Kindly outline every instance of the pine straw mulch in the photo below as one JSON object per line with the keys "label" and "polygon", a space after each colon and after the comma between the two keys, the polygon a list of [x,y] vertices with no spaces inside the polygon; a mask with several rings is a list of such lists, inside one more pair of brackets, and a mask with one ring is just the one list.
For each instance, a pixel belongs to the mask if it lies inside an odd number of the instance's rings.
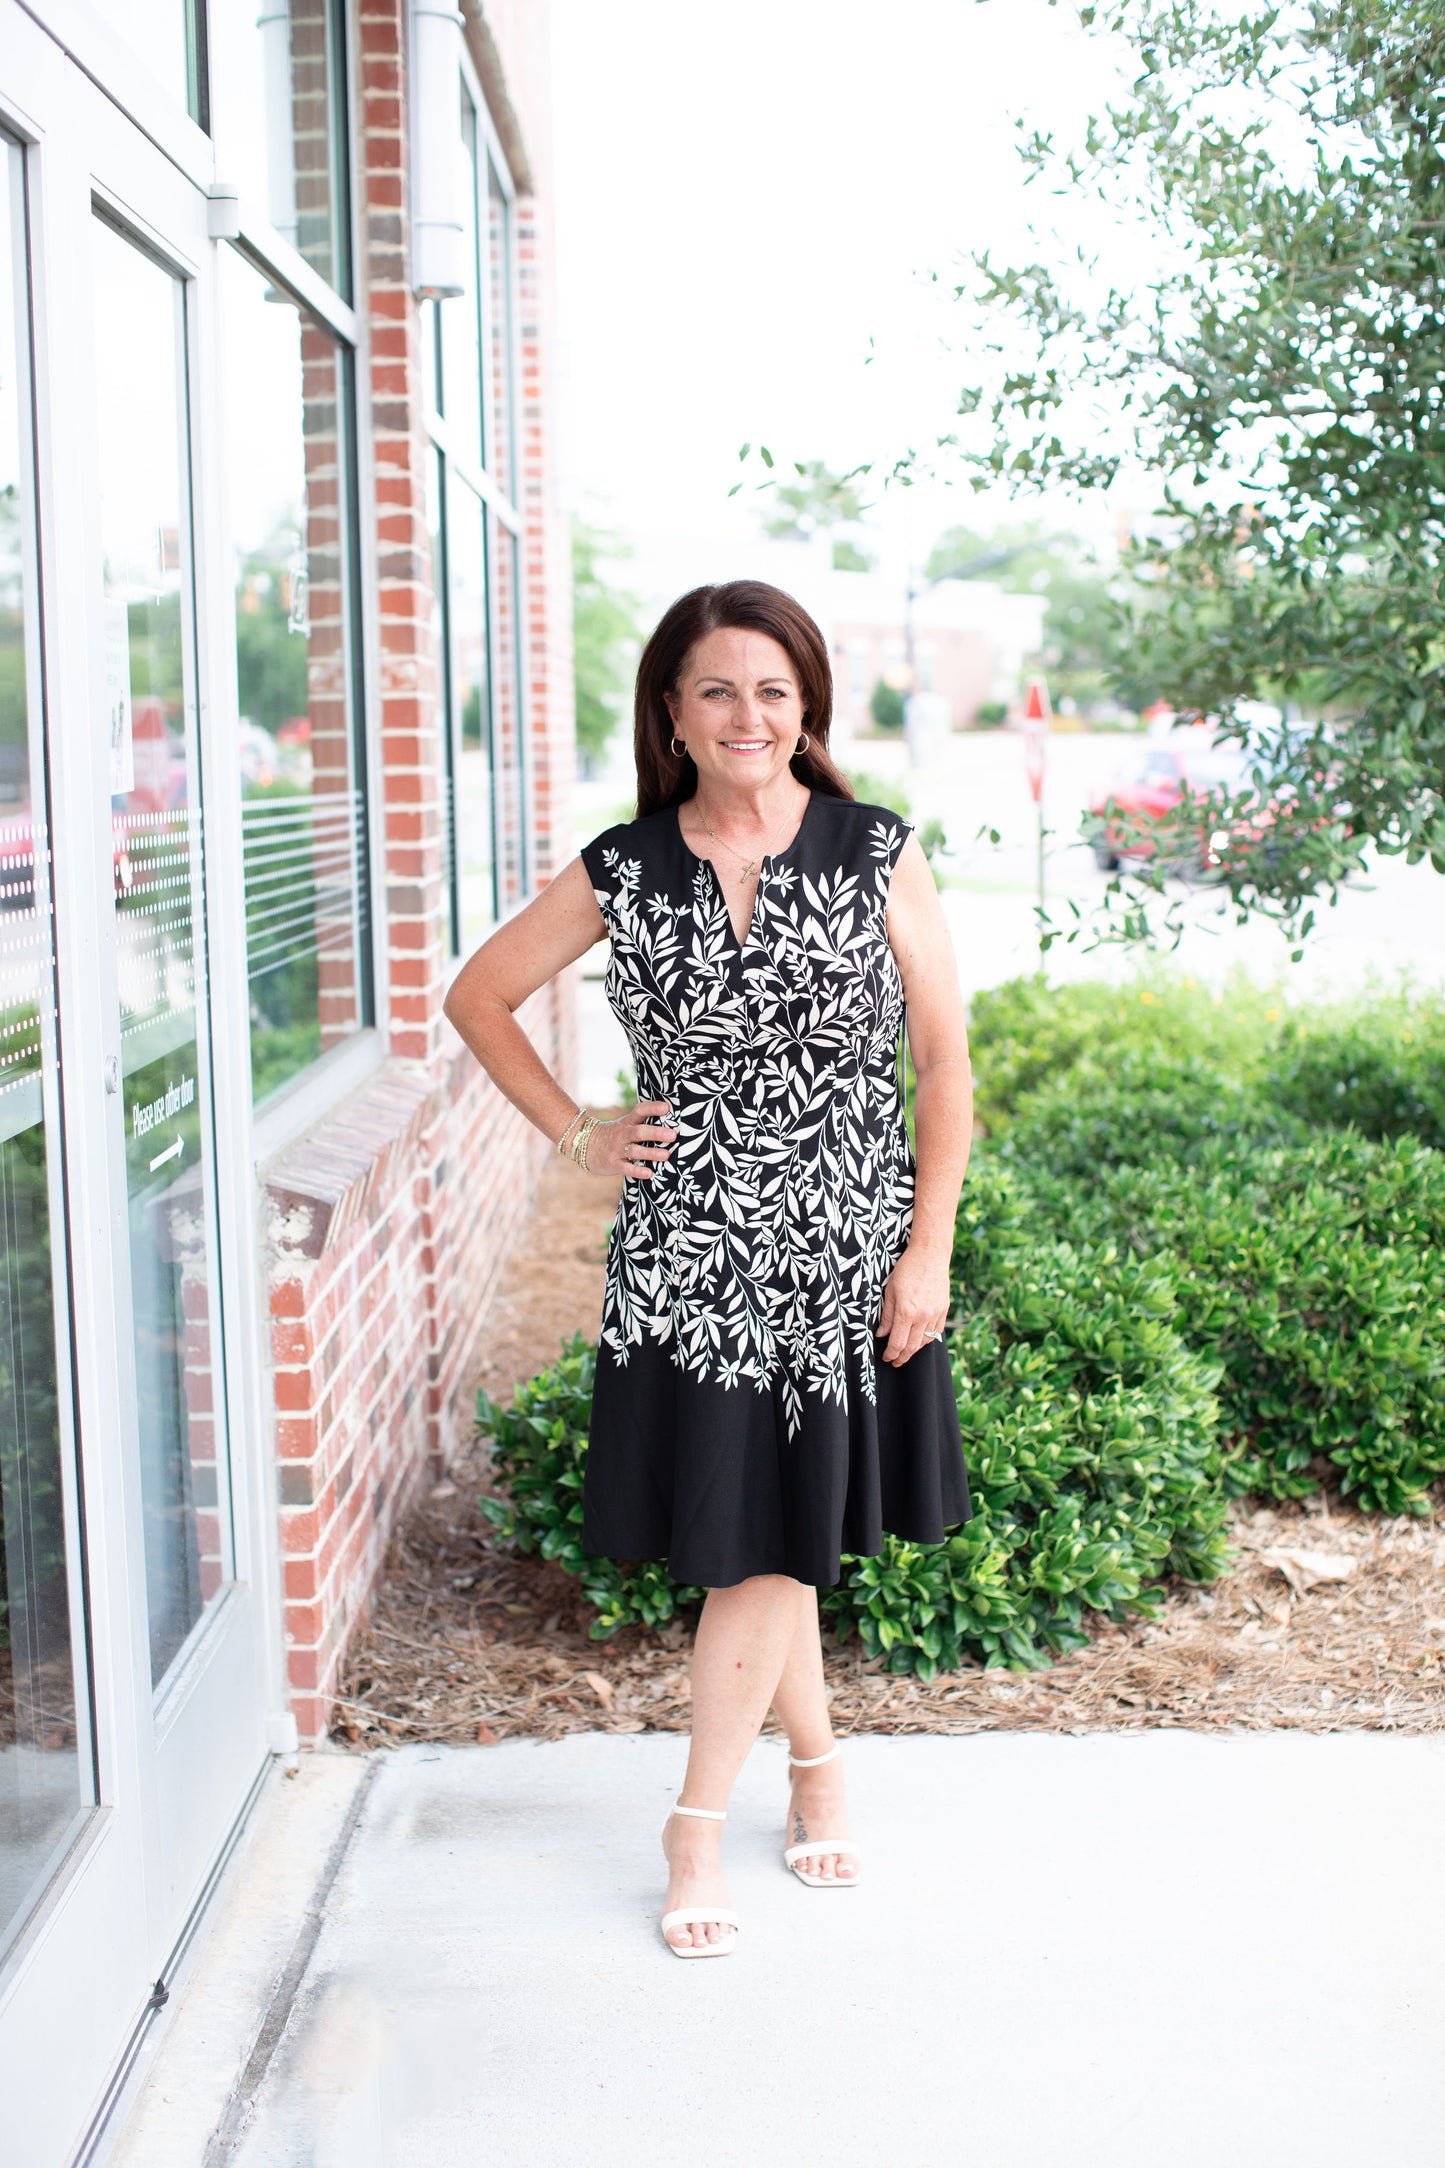
{"label": "pine straw mulch", "polygon": [[[1445,1726],[1445,1507],[1428,1519],[1379,1520],[1323,1495],[1297,1506],[1237,1507],[1231,1532],[1239,1555],[1232,1573],[1208,1589],[1172,1586],[1158,1622],[1102,1626],[1088,1647],[1028,1677],[974,1667],[925,1684],[864,1660],[855,1642],[826,1656],[835,1723],[840,1731],[968,1733],[999,1729],[1075,1732],[1153,1728],[1436,1731]],[[604,1644],[588,1638],[589,1613],[572,1581],[555,1566],[498,1552],[476,1499],[489,1480],[484,1447],[474,1443],[415,1510],[396,1540],[371,1617],[350,1650],[333,1716],[333,1736],[358,1749],[409,1742],[488,1743],[510,1735],[554,1739],[572,1731],[687,1730],[689,1722],[688,1630],[680,1620],[658,1635],[628,1628]],[[480,1380],[496,1398],[547,1364],[573,1330],[596,1331],[601,1301],[601,1261],[616,1191],[552,1164],[525,1245],[488,1329]]]}

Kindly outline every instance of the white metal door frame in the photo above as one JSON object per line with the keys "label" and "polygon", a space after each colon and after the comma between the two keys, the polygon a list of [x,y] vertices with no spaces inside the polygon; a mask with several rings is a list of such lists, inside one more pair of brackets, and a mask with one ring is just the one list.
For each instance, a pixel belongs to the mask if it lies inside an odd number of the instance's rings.
{"label": "white metal door frame", "polygon": [[[16,2159],[61,2160],[208,1872],[267,1747],[266,1717],[284,1707],[284,1673],[252,1155],[238,773],[214,749],[236,715],[232,621],[216,415],[218,338],[204,195],[131,124],[14,0],[0,0],[1,120],[27,147],[40,510],[39,556],[54,828],[66,846],[53,853],[73,1305],[99,1803],[0,1975],[0,2094]],[[95,718],[100,552],[94,482],[96,349],[85,274],[98,194],[113,217],[187,280],[195,681],[205,806],[216,1162],[215,1260],[222,1284],[236,1581],[204,1618],[157,1707],[151,1696],[138,1470],[115,1414],[125,1406],[129,1351],[116,1320],[128,1318],[124,1166],[116,1180],[119,1122],[104,1080],[116,1019],[109,783]]]}

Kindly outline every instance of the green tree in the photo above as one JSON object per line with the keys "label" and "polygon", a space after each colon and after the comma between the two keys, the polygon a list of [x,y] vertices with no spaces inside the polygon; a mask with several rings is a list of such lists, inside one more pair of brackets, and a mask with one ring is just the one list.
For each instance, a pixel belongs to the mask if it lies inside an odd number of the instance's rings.
{"label": "green tree", "polygon": [[[1357,868],[1367,845],[1445,870],[1445,406],[1445,286],[1439,270],[1445,206],[1445,11],[1438,0],[1312,0],[1218,12],[1206,0],[1110,0],[1079,15],[1122,41],[1138,67],[1131,89],[1068,150],[1036,134],[1023,149],[1037,175],[1108,204],[1159,268],[1136,285],[1048,246],[1032,264],[979,263],[962,296],[1004,313],[991,380],[968,388],[961,406],[991,422],[986,443],[965,450],[981,476],[1017,487],[1107,486],[1127,458],[1155,478],[1160,516],[1134,554],[1143,602],[1130,632],[1139,666],[1180,709],[1219,714],[1253,757],[1250,788],[1221,799],[1217,817],[1233,836],[1222,870],[1234,903],[1308,932],[1315,900]],[[1317,720],[1269,728],[1240,714],[1242,700],[1269,700]],[[1126,923],[1140,931],[1148,915],[1124,897]],[[1250,822],[1249,804],[1264,798],[1270,816]]]}
{"label": "green tree", "polygon": [[[760,515],[763,533],[773,539],[806,540],[821,532],[831,535],[832,564],[835,570],[871,571],[877,562],[856,536],[838,531],[859,526],[870,508],[864,500],[859,478],[871,471],[866,465],[838,474],[819,459],[793,463],[793,480],[782,479],[774,470],[773,457],[766,447],[759,447],[759,457],[768,473],[757,488],[770,494],[770,508]],[[739,457],[746,463],[752,447],[744,444]]]}
{"label": "green tree", "polygon": [[236,590],[236,631],[239,704],[241,714],[273,735],[285,722],[308,715],[308,641],[305,631],[293,623],[289,601],[290,573],[296,557],[296,536],[285,530],[272,545],[245,558]]}
{"label": "green tree", "polygon": [[833,570],[867,572],[875,569],[876,559],[864,550],[852,537],[834,537],[831,548]]}
{"label": "green tree", "polygon": [[587,761],[598,759],[616,725],[632,676],[640,637],[634,597],[610,584],[601,568],[624,553],[616,537],[575,517],[572,530],[573,628],[576,731],[577,745]]}

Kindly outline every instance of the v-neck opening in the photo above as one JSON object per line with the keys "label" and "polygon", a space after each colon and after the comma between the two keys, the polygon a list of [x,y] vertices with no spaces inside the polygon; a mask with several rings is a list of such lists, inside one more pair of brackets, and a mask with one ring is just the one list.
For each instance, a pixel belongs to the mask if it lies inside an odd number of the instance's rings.
{"label": "v-neck opening", "polygon": [[777,851],[766,854],[758,863],[758,880],[745,933],[740,938],[734,925],[726,893],[714,861],[693,850],[687,842],[681,826],[682,805],[693,801],[682,801],[673,807],[678,839],[684,852],[697,864],[707,868],[720,901],[734,947],[741,958],[752,945],[757,922],[758,908],[766,869],[789,856],[796,848],[809,821],[817,795],[811,788],[798,825],[790,842]]}

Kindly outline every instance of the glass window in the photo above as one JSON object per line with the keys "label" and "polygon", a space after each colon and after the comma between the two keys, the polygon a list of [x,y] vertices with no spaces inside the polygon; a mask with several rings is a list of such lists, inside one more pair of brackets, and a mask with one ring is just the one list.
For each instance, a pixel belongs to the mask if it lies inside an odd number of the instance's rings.
{"label": "glass window", "polygon": [[512,265],[510,205],[490,157],[487,162],[488,299],[487,316],[491,402],[488,444],[488,467],[507,498],[515,500],[514,408],[512,374]]}
{"label": "glass window", "polygon": [[229,248],[220,256],[228,380],[226,407],[228,490],[236,554],[234,571],[253,1095],[259,1100],[372,1019],[362,754],[352,649],[353,576],[347,507],[351,493],[348,361],[331,336]]}
{"label": "glass window", "polygon": [[220,171],[235,182],[324,279],[349,299],[351,286],[346,209],[344,46],[340,0],[225,0],[209,12],[209,51],[213,122]]}
{"label": "glass window", "polygon": [[460,945],[459,904],[455,882],[450,876],[456,861],[456,787],[454,728],[455,701],[449,637],[450,613],[447,594],[447,558],[444,505],[447,482],[445,461],[440,452],[432,450],[426,465],[426,512],[431,603],[430,625],[440,678],[439,692],[442,713],[448,720],[444,777],[443,845],[449,876],[449,949],[454,956]]}
{"label": "glass window", "polygon": [[[445,433],[430,482],[430,518],[443,703],[448,718],[446,832],[454,953],[469,954],[494,920],[525,900],[529,875],[525,735],[521,669],[520,558],[514,531],[515,474],[511,206],[500,174],[486,145],[486,125],[464,74],[460,83],[460,151],[465,175],[465,291],[426,308],[422,368],[437,368]],[[500,494],[484,503],[474,482],[479,467]]]}
{"label": "glass window", "polygon": [[431,306],[440,311],[440,404],[456,451],[476,465],[482,464],[483,453],[477,119],[464,88],[461,93],[459,154],[467,180],[462,190],[463,239],[461,255],[464,292]]}
{"label": "glass window", "polygon": [[449,838],[453,876],[455,952],[466,956],[476,947],[495,918],[497,901],[494,881],[492,766],[493,724],[484,506],[464,481],[454,477],[447,500],[445,669],[449,722]]}
{"label": "glass window", "polygon": [[[204,124],[202,70],[198,45],[201,0],[97,0],[99,11],[189,115]],[[224,12],[225,0],[212,13]]]}
{"label": "glass window", "polygon": [[440,409],[441,397],[440,372],[440,302],[422,303],[419,312],[421,359],[421,377],[425,406]]}
{"label": "glass window", "polygon": [[519,551],[516,539],[494,514],[489,519],[489,569],[491,574],[492,746],[494,774],[498,913],[505,914],[526,899],[529,875],[525,775],[526,767],[520,689]]}
{"label": "glass window", "polygon": [[39,634],[29,552],[31,490],[24,420],[28,349],[22,154],[0,137],[0,1594],[0,1949],[24,1920],[80,1807],[91,1799],[88,1751],[82,1747],[71,1636],[70,1554],[74,1544],[62,1483],[67,1398],[57,1351],[57,1305],[66,1301],[62,1192],[55,1140],[58,1108],[54,965],[42,727],[32,662]]}
{"label": "glass window", "polygon": [[152,1680],[159,1685],[203,1613],[233,1574],[215,1285],[202,829],[191,638],[186,416],[179,362],[185,347],[185,287],[115,229],[97,221],[91,286],[97,349],[108,357],[97,378],[99,483],[107,701],[111,754],[113,872],[134,1358]]}

